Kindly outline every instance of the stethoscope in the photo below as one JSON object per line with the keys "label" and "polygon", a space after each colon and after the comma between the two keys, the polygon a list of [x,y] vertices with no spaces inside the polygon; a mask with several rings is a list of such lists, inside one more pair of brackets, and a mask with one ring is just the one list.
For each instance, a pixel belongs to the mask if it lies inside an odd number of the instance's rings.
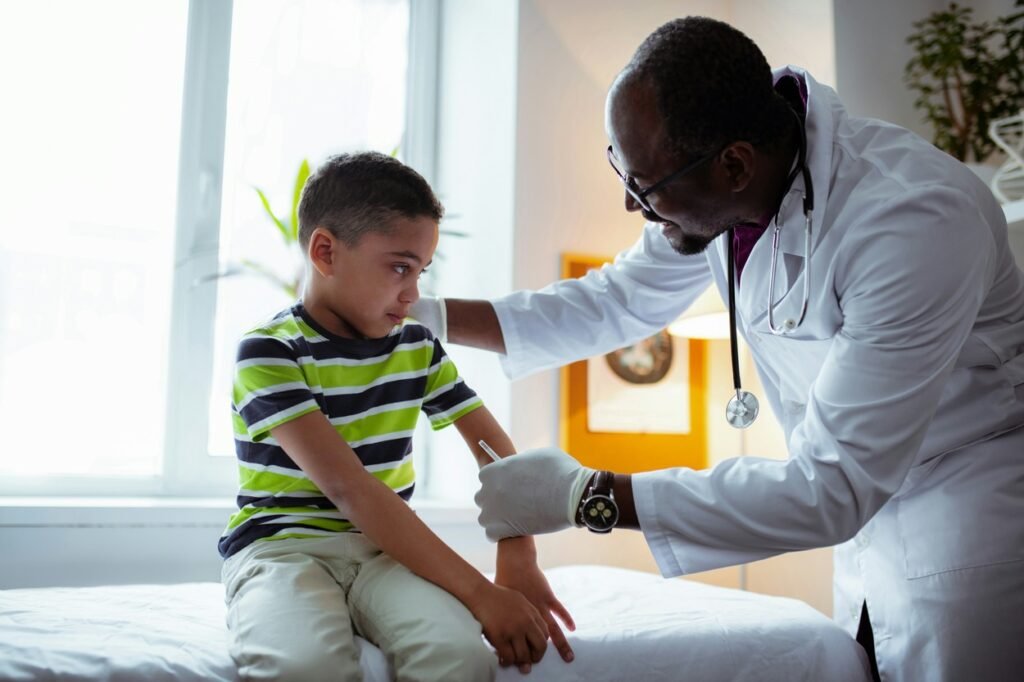
{"label": "stethoscope", "polygon": [[[771,264],[768,292],[768,323],[770,331],[776,335],[785,335],[799,328],[805,318],[808,309],[810,288],[809,257],[811,246],[813,199],[813,187],[810,173],[806,163],[806,132],[802,121],[800,121],[800,140],[797,164],[787,180],[787,189],[799,173],[804,181],[803,211],[805,219],[805,257],[803,297],[799,320],[787,319],[780,325],[775,325],[773,294],[775,290],[775,281],[781,228],[777,212],[774,219],[772,239]],[[728,402],[726,408],[726,419],[731,426],[740,429],[748,428],[757,418],[759,411],[759,402],[754,394],[742,389],[739,368],[735,298],[735,261],[733,231],[731,227],[726,234],[728,239],[727,264],[729,293],[728,298],[730,329],[730,344],[733,379],[735,394]]]}

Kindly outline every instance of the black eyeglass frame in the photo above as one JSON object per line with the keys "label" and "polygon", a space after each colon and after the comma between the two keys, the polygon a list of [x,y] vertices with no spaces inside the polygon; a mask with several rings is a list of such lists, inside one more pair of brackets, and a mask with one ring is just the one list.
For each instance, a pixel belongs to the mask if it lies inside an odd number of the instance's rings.
{"label": "black eyeglass frame", "polygon": [[646,197],[661,189],[673,181],[695,169],[718,155],[725,147],[720,148],[709,154],[701,157],[680,169],[673,172],[644,189],[640,189],[633,177],[623,173],[615,163],[617,159],[613,151],[612,145],[608,145],[606,152],[609,163],[627,191],[645,211],[656,214]]}

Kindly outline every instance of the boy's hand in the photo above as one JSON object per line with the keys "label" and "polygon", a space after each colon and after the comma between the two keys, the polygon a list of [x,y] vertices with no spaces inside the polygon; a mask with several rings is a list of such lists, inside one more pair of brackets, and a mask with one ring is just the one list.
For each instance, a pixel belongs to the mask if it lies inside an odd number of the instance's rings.
{"label": "boy's hand", "polygon": [[484,635],[496,650],[501,666],[517,665],[523,674],[530,672],[532,664],[540,661],[546,649],[548,634],[547,626],[540,614],[523,595],[517,591],[486,582],[468,600],[467,606],[482,626]]}
{"label": "boy's hand", "polygon": [[564,661],[569,662],[574,661],[574,653],[566,637],[555,616],[572,632],[576,627],[572,616],[554,594],[545,576],[536,563],[531,542],[528,549],[518,552],[519,546],[531,539],[525,537],[502,540],[499,544],[495,580],[496,584],[514,589],[523,594],[540,613],[547,625],[551,640]]}

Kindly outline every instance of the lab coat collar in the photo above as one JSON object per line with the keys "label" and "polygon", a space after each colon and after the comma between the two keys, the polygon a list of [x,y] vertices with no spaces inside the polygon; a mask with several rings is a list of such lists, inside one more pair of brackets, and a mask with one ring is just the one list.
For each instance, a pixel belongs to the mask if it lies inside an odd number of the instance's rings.
{"label": "lab coat collar", "polygon": [[[812,212],[812,250],[820,241],[824,228],[824,217],[830,183],[832,156],[832,144],[835,122],[836,109],[841,106],[833,90],[819,83],[807,72],[797,67],[788,66],[774,72],[776,80],[784,75],[794,75],[805,80],[808,96],[805,129],[807,137],[807,153],[806,162],[810,171],[814,192],[814,208]],[[780,252],[801,258],[805,258],[803,199],[806,189],[802,172],[795,179],[781,204],[777,219],[783,228],[780,237]]]}
{"label": "lab coat collar", "polygon": [[[782,302],[796,288],[798,297],[802,298],[802,274],[806,266],[805,241],[805,218],[803,210],[803,198],[807,190],[802,173],[797,175],[781,203],[776,219],[772,221],[752,253],[744,271],[744,286],[739,294],[739,304],[751,326],[755,328],[763,327],[767,318],[768,285],[771,266],[771,243],[776,222],[781,228],[779,239],[779,253],[773,301]],[[806,161],[811,176],[814,192],[814,207],[812,211],[812,226],[811,253],[812,257],[826,229],[824,218],[830,185],[832,156],[832,142],[837,112],[841,105],[833,90],[816,82],[809,73],[796,67],[789,66],[774,72],[776,80],[785,75],[794,75],[805,80],[808,95],[805,129],[807,137]]]}

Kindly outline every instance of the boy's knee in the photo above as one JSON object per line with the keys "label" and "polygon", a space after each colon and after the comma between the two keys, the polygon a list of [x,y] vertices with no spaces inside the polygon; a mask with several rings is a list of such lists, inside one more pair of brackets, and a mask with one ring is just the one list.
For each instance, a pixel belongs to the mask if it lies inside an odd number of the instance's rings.
{"label": "boy's knee", "polygon": [[478,681],[485,682],[495,678],[497,667],[497,656],[486,644],[478,634],[474,637],[453,638],[449,645],[449,655],[455,660],[462,662],[464,672],[456,674],[449,679],[455,680]]}
{"label": "boy's knee", "polygon": [[448,682],[488,682],[494,679],[497,669],[497,656],[485,643],[478,633],[455,633],[449,632],[424,642],[397,660],[396,671],[400,679],[419,680],[444,680]]}
{"label": "boy's knee", "polygon": [[298,647],[287,652],[247,652],[236,659],[239,676],[243,681],[290,680],[306,682],[337,682],[341,680],[362,680],[362,675],[358,657],[346,650],[309,650],[303,647]]}

